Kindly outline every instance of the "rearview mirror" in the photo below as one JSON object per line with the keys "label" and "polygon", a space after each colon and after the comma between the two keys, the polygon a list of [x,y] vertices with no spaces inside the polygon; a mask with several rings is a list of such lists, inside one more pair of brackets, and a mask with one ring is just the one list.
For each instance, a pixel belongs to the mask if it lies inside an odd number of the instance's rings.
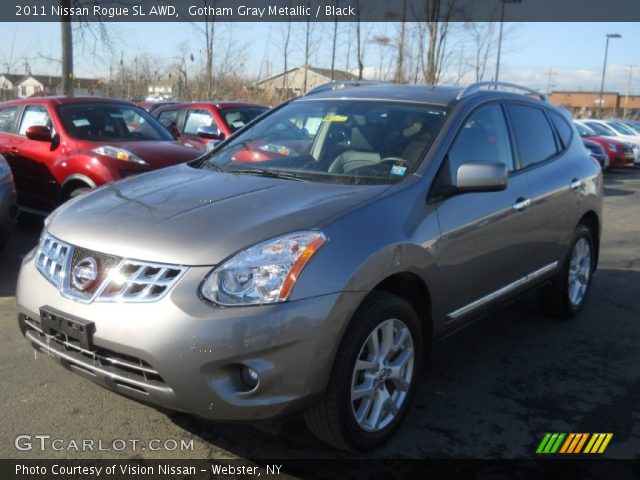
{"label": "rearview mirror", "polygon": [[210,126],[202,126],[197,128],[197,135],[202,138],[216,140],[220,140],[224,139],[224,135],[218,127]]}
{"label": "rearview mirror", "polygon": [[33,125],[26,129],[26,137],[31,140],[40,141],[44,141],[51,142],[51,131],[48,127],[44,126],[37,125]]}
{"label": "rearview mirror", "polygon": [[504,163],[497,162],[469,161],[459,166],[457,171],[455,187],[455,191],[460,193],[473,192],[484,192],[504,190],[507,186],[508,180],[508,170]]}

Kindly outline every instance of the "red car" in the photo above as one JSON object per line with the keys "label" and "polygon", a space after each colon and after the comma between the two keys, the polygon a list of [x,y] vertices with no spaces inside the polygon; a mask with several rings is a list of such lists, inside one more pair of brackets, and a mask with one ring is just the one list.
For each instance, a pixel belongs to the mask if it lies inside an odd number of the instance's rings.
{"label": "red car", "polygon": [[6,158],[12,169],[18,195],[18,203],[23,210],[42,212],[50,211],[64,201],[96,186],[132,175],[192,160],[203,153],[199,150],[182,145],[151,115],[131,102],[110,99],[90,98],[42,97],[10,101],[0,104],[0,154]]}
{"label": "red car", "polygon": [[160,106],[152,111],[152,114],[184,144],[205,150],[208,143],[225,139],[254,119],[269,110],[269,106],[251,103],[229,102],[200,102],[196,103],[179,103]]}
{"label": "red car", "polygon": [[595,131],[580,123],[574,122],[575,127],[582,138],[597,143],[602,146],[609,157],[610,161],[609,167],[633,166],[635,158],[635,154],[631,145],[622,141],[610,138],[606,138],[598,135]]}

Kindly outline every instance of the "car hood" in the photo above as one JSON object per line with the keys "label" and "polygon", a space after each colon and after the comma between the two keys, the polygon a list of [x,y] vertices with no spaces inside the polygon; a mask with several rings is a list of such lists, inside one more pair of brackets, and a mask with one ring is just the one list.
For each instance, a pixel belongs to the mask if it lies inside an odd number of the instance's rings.
{"label": "car hood", "polygon": [[186,265],[214,265],[236,252],[257,242],[290,232],[321,227],[327,221],[382,193],[388,186],[360,186],[302,182],[244,174],[229,174],[197,169],[187,165],[179,165],[106,185],[69,202],[51,214],[47,227],[50,234],[70,244],[101,252],[139,260]]}
{"label": "car hood", "polygon": [[[137,156],[147,162],[151,168],[156,169],[187,162],[194,159],[203,154],[203,150],[186,146],[176,141],[129,141],[127,142],[103,142],[99,145],[107,145],[121,148]],[[96,147],[96,144],[90,143],[78,142],[79,149],[92,149]]]}

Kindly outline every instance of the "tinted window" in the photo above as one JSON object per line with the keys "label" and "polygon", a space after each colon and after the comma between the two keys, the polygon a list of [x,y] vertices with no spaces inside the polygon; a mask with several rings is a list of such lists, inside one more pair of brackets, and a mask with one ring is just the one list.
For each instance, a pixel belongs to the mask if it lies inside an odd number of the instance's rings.
{"label": "tinted window", "polygon": [[197,129],[202,126],[211,126],[216,127],[217,125],[213,118],[212,114],[206,110],[200,109],[196,109],[187,111],[187,116],[184,127],[184,133],[186,134],[197,135]]}
{"label": "tinted window", "polygon": [[241,108],[222,109],[220,113],[231,130],[234,132],[244,126],[255,118],[268,110],[268,108],[260,107],[245,107]]}
{"label": "tinted window", "polygon": [[529,166],[543,161],[555,155],[557,150],[553,132],[542,109],[520,105],[509,105],[508,109],[520,157],[520,168],[525,168]]}
{"label": "tinted window", "polygon": [[614,131],[610,128],[602,124],[594,122],[585,122],[585,125],[597,132],[599,135],[610,136],[617,136],[616,132]]}
{"label": "tinted window", "polygon": [[471,115],[465,123],[448,155],[451,179],[456,178],[457,169],[462,164],[469,161],[501,162],[508,166],[509,171],[514,171],[514,165],[507,127],[501,107],[497,103],[482,107]]}
{"label": "tinted window", "polygon": [[596,136],[599,134],[593,130],[591,128],[579,123],[574,122],[574,125],[581,136]]}
{"label": "tinted window", "polygon": [[19,108],[18,106],[9,107],[0,109],[0,132],[12,132],[14,123]]}
{"label": "tinted window", "polygon": [[158,118],[159,122],[164,126],[168,128],[177,124],[177,119],[179,111],[177,110],[170,110],[168,111],[164,111],[158,114]]}
{"label": "tinted window", "polygon": [[25,108],[20,125],[18,134],[22,135],[26,135],[26,130],[32,126],[43,126],[51,128],[51,121],[46,107],[41,105],[32,105]]}
{"label": "tinted window", "polygon": [[212,168],[244,174],[288,175],[319,182],[358,184],[385,184],[396,183],[407,177],[419,164],[445,118],[446,111],[442,107],[379,101],[322,100],[306,101],[302,100],[290,103],[244,130],[223,147],[217,150],[202,164],[202,168]]}
{"label": "tinted window", "polygon": [[564,147],[568,146],[571,140],[572,130],[569,124],[562,115],[556,112],[551,111],[549,114],[552,121],[555,127],[561,141]]}
{"label": "tinted window", "polygon": [[141,108],[122,104],[72,104],[59,107],[60,117],[68,133],[74,138],[82,140],[101,141],[105,140],[114,141],[174,140],[172,136],[147,112]]}

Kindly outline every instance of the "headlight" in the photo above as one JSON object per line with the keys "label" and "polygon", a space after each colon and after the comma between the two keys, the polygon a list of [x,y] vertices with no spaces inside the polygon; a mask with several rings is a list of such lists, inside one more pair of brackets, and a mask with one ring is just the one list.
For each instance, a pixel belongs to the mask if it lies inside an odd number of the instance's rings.
{"label": "headlight", "polygon": [[132,153],[120,148],[111,146],[101,146],[91,150],[98,154],[110,157],[116,159],[142,165],[147,165],[147,162]]}
{"label": "headlight", "polygon": [[609,148],[612,152],[617,153],[618,149],[617,149],[616,145],[615,145],[611,143],[607,143],[607,144]]}
{"label": "headlight", "polygon": [[308,231],[288,234],[259,244],[239,252],[224,263],[213,269],[202,285],[201,292],[204,297],[218,304],[227,306],[267,304],[286,301],[307,262],[326,241],[326,237],[322,232]]}

